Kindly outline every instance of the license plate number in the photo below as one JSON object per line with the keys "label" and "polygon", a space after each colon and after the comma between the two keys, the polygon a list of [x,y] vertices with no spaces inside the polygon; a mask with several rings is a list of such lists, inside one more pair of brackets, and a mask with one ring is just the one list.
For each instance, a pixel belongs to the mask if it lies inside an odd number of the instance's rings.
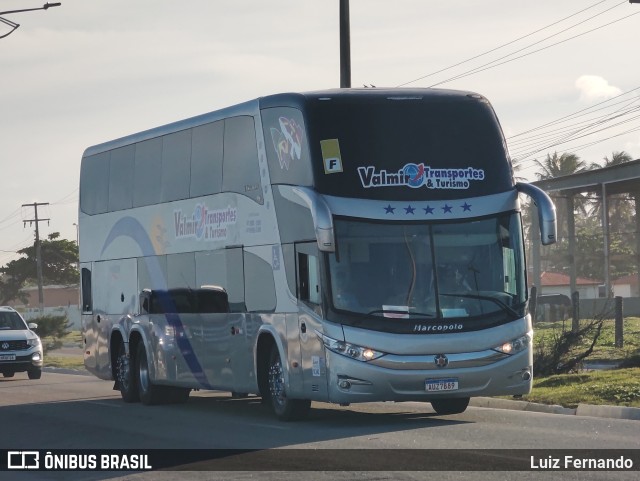
{"label": "license plate number", "polygon": [[458,390],[459,386],[457,378],[449,378],[445,379],[427,379],[425,382],[425,388],[427,392],[432,392],[453,391]]}
{"label": "license plate number", "polygon": [[16,356],[14,355],[0,355],[0,361],[11,361],[16,360]]}

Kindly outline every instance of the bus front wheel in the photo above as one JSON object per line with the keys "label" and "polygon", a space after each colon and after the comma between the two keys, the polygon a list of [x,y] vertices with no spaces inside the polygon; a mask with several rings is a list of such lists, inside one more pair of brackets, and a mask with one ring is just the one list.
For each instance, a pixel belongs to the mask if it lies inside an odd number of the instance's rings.
{"label": "bus front wheel", "polygon": [[273,344],[269,358],[268,377],[268,386],[269,390],[268,399],[277,418],[284,421],[288,421],[297,420],[305,417],[309,410],[311,402],[310,400],[294,399],[289,398],[286,393],[284,377],[284,370],[279,352],[277,346]]}
{"label": "bus front wheel", "polygon": [[463,413],[466,409],[470,400],[469,396],[465,398],[448,398],[433,400],[431,401],[431,405],[438,415],[447,415]]}

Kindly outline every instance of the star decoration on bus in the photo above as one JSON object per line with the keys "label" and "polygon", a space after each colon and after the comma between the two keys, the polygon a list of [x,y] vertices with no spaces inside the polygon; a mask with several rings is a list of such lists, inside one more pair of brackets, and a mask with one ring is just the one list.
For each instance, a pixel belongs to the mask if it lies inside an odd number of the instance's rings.
{"label": "star decoration on bus", "polygon": [[[447,203],[435,206],[428,204],[424,207],[416,206],[409,204],[403,207],[393,207],[390,203],[383,207],[385,214],[398,215],[410,215],[415,216],[417,211],[423,210],[424,214],[422,215],[437,215],[436,209],[442,209],[442,213],[441,215],[458,213],[463,212],[471,212],[473,205],[465,201],[463,204],[456,206],[455,204],[451,205]],[[396,213],[397,209],[401,209],[400,211]],[[404,210],[404,214],[402,214],[402,210]]]}

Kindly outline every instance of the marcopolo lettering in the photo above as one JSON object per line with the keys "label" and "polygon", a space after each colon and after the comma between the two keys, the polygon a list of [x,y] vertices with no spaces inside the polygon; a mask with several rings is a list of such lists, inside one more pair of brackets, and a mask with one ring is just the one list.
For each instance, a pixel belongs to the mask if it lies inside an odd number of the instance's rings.
{"label": "marcopolo lettering", "polygon": [[452,323],[450,324],[439,324],[435,325],[415,324],[412,332],[440,332],[459,331],[463,329],[464,325],[460,323]]}
{"label": "marcopolo lettering", "polygon": [[429,189],[468,189],[471,181],[483,181],[485,177],[484,170],[471,167],[459,168],[436,169],[421,163],[417,164],[409,163],[394,173],[383,169],[376,171],[375,166],[358,167],[358,173],[363,187],[368,188],[401,186],[413,188],[419,188],[423,186]]}

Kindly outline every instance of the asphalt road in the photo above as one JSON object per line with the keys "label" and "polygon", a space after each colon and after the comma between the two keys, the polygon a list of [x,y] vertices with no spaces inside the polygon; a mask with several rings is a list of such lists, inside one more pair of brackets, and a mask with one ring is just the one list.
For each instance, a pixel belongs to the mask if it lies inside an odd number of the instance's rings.
{"label": "asphalt road", "polygon": [[[636,457],[640,451],[640,422],[634,421],[471,407],[464,414],[438,417],[427,403],[373,403],[345,407],[315,403],[308,419],[298,423],[283,423],[276,420],[258,398],[232,399],[228,393],[194,392],[185,405],[147,406],[123,403],[118,392],[112,390],[112,383],[89,376],[45,372],[41,380],[31,381],[21,373],[10,379],[0,379],[0,448],[13,450],[156,449],[279,449],[283,452],[262,451],[232,458],[239,461],[227,472],[209,471],[211,464],[192,464],[189,469],[206,469],[199,472],[157,471],[127,475],[126,479],[259,479],[263,480],[314,479],[361,479],[365,480],[398,479],[450,479],[638,479],[638,472],[565,471],[561,472],[492,472],[487,469],[503,469],[513,457],[538,456],[540,450],[570,449],[574,450],[633,449]],[[46,472],[30,473],[0,472],[0,479],[120,479],[127,473],[99,472]],[[260,471],[259,464],[269,459],[296,458],[292,449],[302,449],[292,472]],[[449,462],[446,472],[422,471],[425,456],[433,462]],[[434,449],[454,450],[440,452],[437,458],[431,457]]]}

